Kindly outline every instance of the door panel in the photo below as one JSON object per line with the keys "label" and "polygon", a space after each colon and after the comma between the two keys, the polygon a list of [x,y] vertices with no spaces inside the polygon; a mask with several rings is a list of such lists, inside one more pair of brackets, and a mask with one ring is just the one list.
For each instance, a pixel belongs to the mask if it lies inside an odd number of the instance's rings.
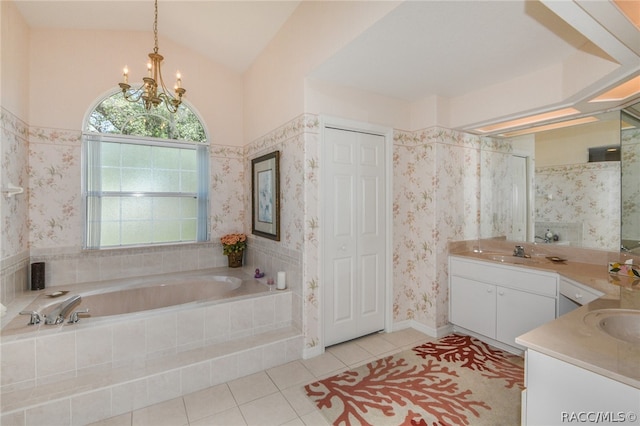
{"label": "door panel", "polygon": [[336,282],[339,282],[341,288],[335,293],[337,297],[333,297],[333,310],[334,314],[333,321],[337,324],[344,324],[352,321],[354,312],[352,308],[354,289],[354,271],[351,257],[339,258],[334,260],[334,275]]}
{"label": "door panel", "polygon": [[349,176],[335,176],[333,182],[333,205],[335,206],[333,215],[334,233],[334,238],[351,238],[354,236],[353,223],[354,206],[352,201],[354,197],[354,190],[353,177]]}
{"label": "door panel", "polygon": [[386,173],[384,160],[385,142],[382,136],[336,129],[325,128],[325,157],[328,161],[323,166],[325,170],[324,181],[330,183],[332,194],[326,194],[325,217],[327,222],[323,231],[323,252],[325,268],[323,278],[326,287],[324,310],[325,346],[361,336],[384,328],[384,317],[386,278],[386,228],[385,183]]}

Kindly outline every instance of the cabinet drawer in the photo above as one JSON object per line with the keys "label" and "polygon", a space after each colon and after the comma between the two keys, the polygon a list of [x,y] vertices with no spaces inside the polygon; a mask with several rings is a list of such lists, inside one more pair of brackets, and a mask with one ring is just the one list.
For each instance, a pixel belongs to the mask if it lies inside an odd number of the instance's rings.
{"label": "cabinet drawer", "polygon": [[559,292],[566,297],[581,305],[584,305],[602,296],[604,294],[592,289],[586,287],[577,283],[569,281],[561,277],[559,284]]}
{"label": "cabinet drawer", "polygon": [[494,265],[488,262],[478,261],[469,261],[461,258],[451,257],[450,262],[451,269],[450,274],[484,282],[517,289],[539,294],[555,297],[557,293],[557,275],[549,273],[539,272],[534,270],[504,265]]}

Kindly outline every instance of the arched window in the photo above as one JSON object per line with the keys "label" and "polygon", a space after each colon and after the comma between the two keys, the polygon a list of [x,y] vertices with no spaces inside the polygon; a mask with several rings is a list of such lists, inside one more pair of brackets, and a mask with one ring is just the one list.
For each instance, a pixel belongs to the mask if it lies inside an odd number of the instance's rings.
{"label": "arched window", "polygon": [[100,101],[87,116],[83,141],[84,164],[82,178],[85,213],[85,248],[95,248],[134,246],[203,241],[207,241],[209,170],[209,152],[205,128],[195,113],[183,104],[174,115],[161,106],[148,112],[141,103],[132,103],[125,100],[119,92]]}

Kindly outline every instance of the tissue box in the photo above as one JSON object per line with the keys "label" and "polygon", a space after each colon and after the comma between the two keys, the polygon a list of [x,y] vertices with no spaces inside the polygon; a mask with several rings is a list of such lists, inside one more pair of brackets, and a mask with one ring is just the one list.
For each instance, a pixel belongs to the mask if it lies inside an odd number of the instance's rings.
{"label": "tissue box", "polygon": [[640,266],[632,264],[621,263],[617,262],[609,262],[609,273],[612,274],[620,275],[637,278],[640,278]]}

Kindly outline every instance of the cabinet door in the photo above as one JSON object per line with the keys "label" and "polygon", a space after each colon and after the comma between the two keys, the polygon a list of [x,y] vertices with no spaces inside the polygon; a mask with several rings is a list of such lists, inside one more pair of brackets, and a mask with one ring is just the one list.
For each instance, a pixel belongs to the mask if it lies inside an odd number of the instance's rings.
{"label": "cabinet door", "polygon": [[496,339],[502,342],[515,347],[524,348],[515,342],[515,338],[547,322],[555,319],[556,307],[556,300],[553,298],[502,287],[497,287],[497,318]]}
{"label": "cabinet door", "polygon": [[575,419],[571,420],[570,415],[574,416],[579,413],[582,418],[593,419],[589,422],[584,420],[575,423],[596,424],[595,420],[596,412],[610,417],[608,421],[601,419],[601,424],[639,425],[640,420],[631,421],[624,417],[628,412],[637,414],[640,401],[640,390],[625,384],[529,349],[526,356],[526,388],[525,415],[521,424],[536,425],[562,425],[573,424]]}
{"label": "cabinet door", "polygon": [[467,329],[491,338],[495,338],[496,326],[496,309],[495,286],[452,275],[451,280],[450,320],[453,324]]}

